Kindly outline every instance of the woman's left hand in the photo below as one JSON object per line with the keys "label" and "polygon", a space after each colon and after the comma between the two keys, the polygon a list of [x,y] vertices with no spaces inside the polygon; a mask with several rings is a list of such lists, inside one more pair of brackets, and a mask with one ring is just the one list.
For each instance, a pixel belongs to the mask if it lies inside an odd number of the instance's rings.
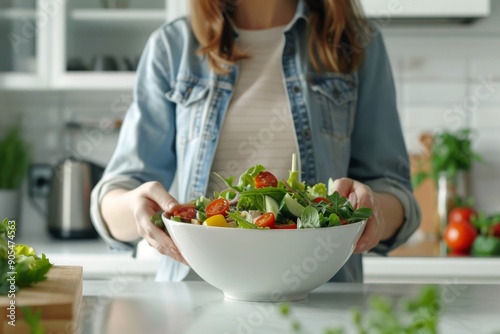
{"label": "woman's left hand", "polygon": [[380,241],[384,230],[385,224],[384,218],[379,209],[378,200],[376,194],[372,191],[370,187],[362,183],[349,178],[342,178],[334,181],[333,187],[334,191],[338,191],[340,195],[347,197],[354,208],[365,207],[373,209],[373,215],[367,222],[363,233],[358,242],[354,252],[357,253],[363,253],[375,247]]}

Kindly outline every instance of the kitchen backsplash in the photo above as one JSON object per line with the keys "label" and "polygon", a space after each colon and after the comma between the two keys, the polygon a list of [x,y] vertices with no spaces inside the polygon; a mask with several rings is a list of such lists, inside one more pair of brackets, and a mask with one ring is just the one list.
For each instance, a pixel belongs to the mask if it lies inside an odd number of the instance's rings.
{"label": "kitchen backsplash", "polygon": [[[500,211],[500,107],[500,24],[496,23],[500,17],[500,6],[495,6],[494,17],[483,21],[476,26],[412,27],[400,27],[392,25],[384,31],[386,41],[397,86],[399,111],[407,145],[410,152],[417,153],[421,150],[418,143],[419,134],[425,131],[433,132],[445,128],[455,129],[460,127],[469,126],[475,130],[474,147],[485,160],[481,163],[476,163],[473,170],[473,189],[477,207],[488,212]],[[23,114],[26,138],[31,142],[35,162],[54,162],[70,153],[75,153],[81,157],[103,164],[109,159],[117,138],[116,132],[99,129],[78,130],[71,134],[64,131],[63,124],[69,120],[104,120],[111,123],[122,117],[131,99],[130,91],[105,92],[0,92],[0,128],[15,123],[18,115]]]}
{"label": "kitchen backsplash", "polygon": [[[0,92],[0,121],[0,131],[16,123],[21,115],[24,132],[27,140],[30,144],[34,162],[41,163],[54,163],[63,158],[71,156],[105,165],[108,161],[116,143],[118,132],[113,129],[118,120],[122,119],[133,96],[130,92],[10,92]],[[87,124],[91,126],[79,129],[64,127],[67,122]]]}

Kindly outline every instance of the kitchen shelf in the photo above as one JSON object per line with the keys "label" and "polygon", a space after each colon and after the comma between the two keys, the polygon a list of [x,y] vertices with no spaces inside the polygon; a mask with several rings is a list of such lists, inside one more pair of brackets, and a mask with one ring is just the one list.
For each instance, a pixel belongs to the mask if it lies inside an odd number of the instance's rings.
{"label": "kitchen shelf", "polygon": [[108,31],[116,31],[121,32],[127,29],[131,29],[135,31],[140,30],[145,30],[152,31],[157,27],[161,26],[166,20],[165,11],[161,10],[141,9],[73,9],[68,16],[72,26],[78,29],[83,29],[89,31],[101,30]]}
{"label": "kitchen shelf", "polygon": [[17,20],[25,18],[29,18],[30,19],[35,18],[36,13],[35,9],[26,8],[11,8],[7,9],[2,9],[0,12],[0,20]]}
{"label": "kitchen shelf", "polygon": [[104,22],[108,24],[112,24],[117,22],[136,23],[141,23],[155,21],[160,22],[165,21],[166,17],[164,10],[160,9],[156,10],[146,9],[75,9],[70,12],[69,18],[75,21],[89,22]]}
{"label": "kitchen shelf", "polygon": [[135,72],[70,72],[58,81],[55,88],[63,90],[82,90],[105,89],[111,90],[128,89],[132,89],[134,84],[135,76]]}
{"label": "kitchen shelf", "polygon": [[45,89],[46,87],[42,80],[39,79],[36,74],[32,73],[20,73],[14,72],[8,73],[0,73],[0,88],[12,90],[34,90]]}

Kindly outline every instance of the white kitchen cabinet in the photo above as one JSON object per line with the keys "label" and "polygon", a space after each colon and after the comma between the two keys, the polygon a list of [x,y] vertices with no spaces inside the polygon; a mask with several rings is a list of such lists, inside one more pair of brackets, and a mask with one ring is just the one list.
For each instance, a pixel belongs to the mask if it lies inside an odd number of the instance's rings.
{"label": "white kitchen cabinet", "polygon": [[46,0],[0,0],[0,89],[38,89],[47,87],[48,79],[47,63],[49,51],[48,44],[49,22],[49,16]]}
{"label": "white kitchen cabinet", "polygon": [[[167,21],[167,0],[0,0],[0,68],[0,90],[22,89],[27,90],[47,89],[52,90],[81,90],[106,89],[113,90],[132,89],[137,63],[149,36],[157,28]],[[180,11],[179,6],[173,6],[171,13]]]}
{"label": "white kitchen cabinet", "polygon": [[52,71],[51,86],[58,89],[128,89],[133,87],[134,75],[138,60],[150,34],[166,21],[165,0],[71,0],[61,1],[62,9],[54,19],[50,37],[53,44],[54,53],[51,58],[51,66]]}

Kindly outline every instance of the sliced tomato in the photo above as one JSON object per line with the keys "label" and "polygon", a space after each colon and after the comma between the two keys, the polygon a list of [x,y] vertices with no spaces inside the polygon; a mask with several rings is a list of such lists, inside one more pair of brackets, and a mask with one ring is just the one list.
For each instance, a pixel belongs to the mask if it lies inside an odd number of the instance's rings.
{"label": "sliced tomato", "polygon": [[222,198],[219,198],[214,200],[206,206],[205,211],[205,212],[208,218],[209,217],[219,214],[226,216],[227,211],[229,211],[229,203],[226,199]]}
{"label": "sliced tomato", "polygon": [[313,198],[313,202],[318,203],[324,202],[325,203],[330,204],[330,202],[327,198],[323,197],[318,197],[314,199]]}
{"label": "sliced tomato", "polygon": [[191,221],[191,219],[195,219],[196,217],[197,211],[193,204],[185,204],[180,206],[173,212],[173,216],[175,216],[179,217],[184,220]]}
{"label": "sliced tomato", "polygon": [[277,187],[278,183],[278,181],[276,177],[271,173],[267,171],[262,171],[264,172],[260,172],[256,177],[255,175],[255,184],[256,188],[273,187]]}
{"label": "sliced tomato", "polygon": [[265,213],[259,217],[257,219],[254,224],[259,227],[264,227],[273,228],[275,225],[276,220],[274,215],[272,212],[269,212]]}
{"label": "sliced tomato", "polygon": [[287,224],[275,224],[274,229],[297,229],[297,225],[294,223],[291,223]]}

